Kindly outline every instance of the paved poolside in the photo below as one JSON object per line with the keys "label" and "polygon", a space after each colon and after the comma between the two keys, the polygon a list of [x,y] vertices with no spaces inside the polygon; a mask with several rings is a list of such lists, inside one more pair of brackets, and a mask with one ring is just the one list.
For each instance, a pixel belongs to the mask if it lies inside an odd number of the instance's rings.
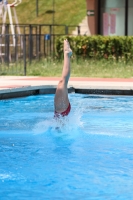
{"label": "paved poolside", "polygon": [[[9,98],[13,97],[30,95],[31,94],[54,93],[57,85],[60,78],[56,77],[39,77],[31,76],[33,77],[25,76],[0,76],[0,99]],[[75,92],[99,94],[106,94],[127,95],[133,95],[133,78],[126,79],[116,78],[87,78],[81,77],[83,78],[75,77],[71,77],[69,81],[68,87],[71,91]]]}

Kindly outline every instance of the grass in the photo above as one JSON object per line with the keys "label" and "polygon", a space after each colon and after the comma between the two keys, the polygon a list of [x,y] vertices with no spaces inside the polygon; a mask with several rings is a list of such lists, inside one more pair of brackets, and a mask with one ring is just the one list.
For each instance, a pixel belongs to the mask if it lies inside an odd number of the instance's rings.
{"label": "grass", "polygon": [[[72,59],[71,62],[71,77],[92,77],[111,78],[129,78],[133,77],[133,68],[132,63],[124,64],[126,63],[120,62],[100,60],[86,60],[80,59],[77,61]],[[56,60],[54,61],[49,58],[50,59],[43,59],[40,61],[33,61],[31,65],[27,63],[27,76],[36,76],[55,77],[60,77],[61,75],[63,63],[64,62]],[[23,67],[23,63],[20,64],[22,65],[12,65],[8,67],[4,67],[3,69],[5,70],[1,71],[0,69],[0,75],[11,75],[14,73],[19,75],[23,75],[23,71],[24,71]]]}
{"label": "grass", "polygon": [[[78,25],[86,15],[86,2],[82,0],[74,0],[70,1],[64,0],[38,0],[39,6],[39,14],[36,18],[36,1],[27,0],[23,0],[21,4],[16,8],[18,19],[20,24],[53,24],[51,23],[57,24],[74,25]],[[108,62],[104,60],[84,60],[80,59],[77,61],[72,59],[71,77],[102,77],[109,78],[107,77],[114,78],[128,78],[133,77],[133,70],[132,63],[126,64],[122,62],[116,62],[114,61]],[[56,60],[54,61],[49,58],[48,59],[44,59],[40,61],[34,61],[30,66],[27,62],[27,75],[32,76],[60,76],[62,68],[63,63]],[[10,75],[14,74],[23,75],[23,63],[18,63],[12,64],[8,67],[6,66],[0,66],[0,75]],[[53,33],[62,33],[63,29],[61,28],[55,28]],[[53,16],[52,9],[53,11],[53,1],[54,3],[54,8],[55,12]],[[44,29],[44,34],[48,31]],[[71,31],[74,29],[72,27]],[[54,21],[53,20],[54,16]]]}
{"label": "grass", "polygon": [[[22,23],[36,23],[49,24],[53,23],[53,14],[51,13],[47,13],[47,11],[53,10],[53,0],[39,0],[39,14],[37,18],[36,15],[36,1],[27,0],[23,0],[21,4],[17,8],[18,17],[21,24]],[[54,23],[57,24],[64,24],[68,25],[73,24],[77,24],[85,17],[86,13],[86,5],[85,1],[81,0],[75,0],[71,1],[63,0],[54,0],[54,11],[55,9],[54,18]],[[30,13],[29,11],[30,9]]]}
{"label": "grass", "polygon": [[[38,0],[38,17],[36,17],[36,1],[26,0],[22,0],[22,3],[17,6],[16,9],[17,14],[18,18],[19,24],[58,24],[73,25],[77,25],[83,20],[86,15],[86,2],[83,0],[74,0],[70,1],[66,0]],[[53,13],[50,11],[53,11],[53,1],[54,3],[54,16]],[[56,30],[56,28],[55,27],[55,32],[57,33],[61,30]],[[0,22],[1,24],[1,20],[0,18]],[[54,18],[54,22],[53,20]]]}

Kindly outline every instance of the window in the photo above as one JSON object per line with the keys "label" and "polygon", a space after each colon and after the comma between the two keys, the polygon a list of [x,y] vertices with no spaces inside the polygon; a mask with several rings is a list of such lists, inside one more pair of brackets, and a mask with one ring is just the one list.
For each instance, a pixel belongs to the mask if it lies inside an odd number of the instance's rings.
{"label": "window", "polygon": [[[101,0],[100,3],[100,34],[105,35],[125,35],[125,0]],[[133,31],[133,27],[132,25],[132,29]],[[133,1],[133,0],[129,0],[132,1]],[[131,8],[133,9],[133,7]],[[133,14],[133,10],[132,11]]]}
{"label": "window", "polygon": [[128,35],[133,35],[133,0],[129,0],[128,3]]}

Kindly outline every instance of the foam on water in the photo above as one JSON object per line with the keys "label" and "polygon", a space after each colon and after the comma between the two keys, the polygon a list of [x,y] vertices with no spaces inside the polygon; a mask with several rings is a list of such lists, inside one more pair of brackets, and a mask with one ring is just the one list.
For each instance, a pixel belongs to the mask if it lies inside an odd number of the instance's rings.
{"label": "foam on water", "polygon": [[73,94],[69,96],[72,105],[72,109],[69,116],[60,119],[55,120],[53,116],[54,114],[53,99],[54,99],[53,95],[42,95],[37,98],[34,96],[12,100],[6,101],[0,101],[1,111],[0,124],[0,128],[3,133],[13,133],[18,134],[23,132],[23,134],[45,134],[49,132],[49,131],[54,134],[67,135],[76,134],[82,131],[87,134],[106,135],[110,136],[129,137],[133,137],[133,123],[131,122],[133,117],[133,104],[132,97],[126,97],[98,95],[83,95]]}
{"label": "foam on water", "polygon": [[64,117],[54,118],[53,115],[48,117],[44,120],[39,122],[34,126],[33,131],[34,134],[44,134],[50,131],[53,132],[51,133],[56,135],[56,134],[72,136],[72,134],[77,134],[77,133],[81,127],[82,127],[83,123],[81,119],[83,110],[80,109],[76,109],[75,111],[72,109],[69,115]]}

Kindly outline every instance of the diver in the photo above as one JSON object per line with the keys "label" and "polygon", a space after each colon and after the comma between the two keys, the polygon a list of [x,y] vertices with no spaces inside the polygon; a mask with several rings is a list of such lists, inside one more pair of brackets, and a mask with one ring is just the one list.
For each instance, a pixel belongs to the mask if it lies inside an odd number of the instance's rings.
{"label": "diver", "polygon": [[62,71],[62,75],[57,87],[54,100],[55,114],[55,115],[53,116],[58,117],[62,116],[63,117],[68,115],[71,109],[70,101],[69,100],[68,95],[68,91],[67,87],[70,76],[70,59],[72,55],[72,51],[69,44],[68,39],[64,40],[64,62]]}

